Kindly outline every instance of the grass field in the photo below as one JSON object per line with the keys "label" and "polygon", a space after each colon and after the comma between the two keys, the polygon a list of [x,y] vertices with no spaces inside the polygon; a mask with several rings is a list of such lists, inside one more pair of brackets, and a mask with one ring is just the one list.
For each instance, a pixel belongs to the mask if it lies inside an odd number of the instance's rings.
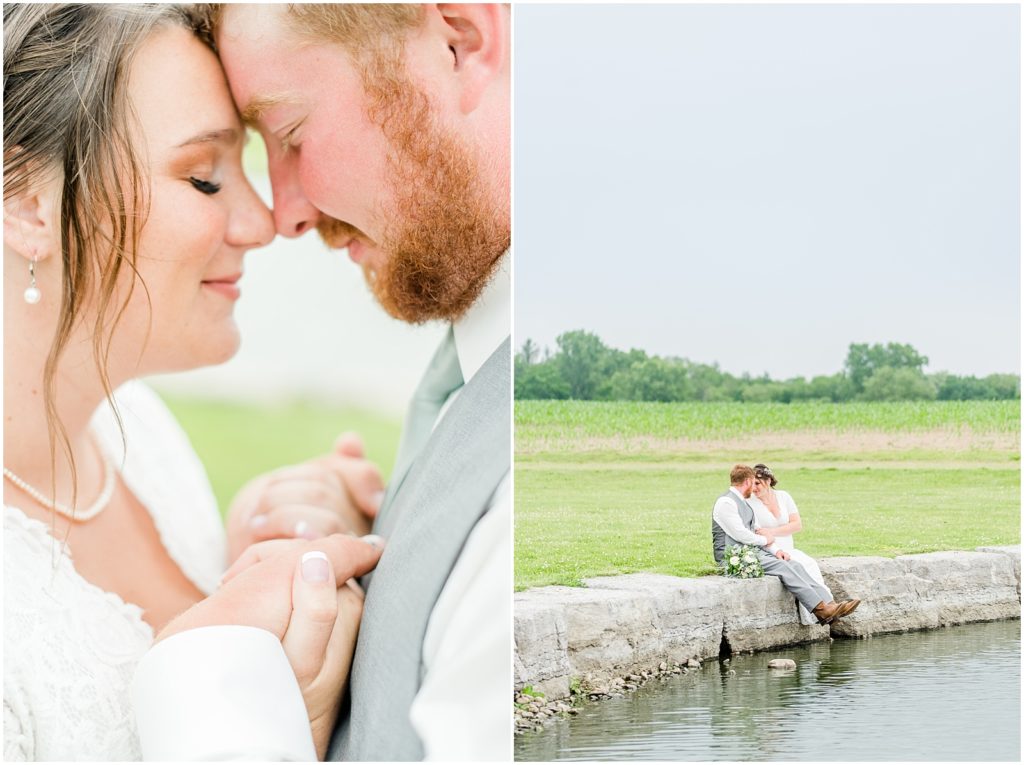
{"label": "grass field", "polygon": [[363,410],[330,407],[300,402],[270,406],[257,406],[217,401],[204,401],[164,395],[164,399],[183,425],[208,472],[222,512],[226,512],[230,500],[238,489],[251,478],[263,472],[325,453],[330,450],[336,436],[348,429],[362,434],[369,459],[377,463],[386,477],[394,461],[401,423]]}
{"label": "grass field", "polygon": [[710,549],[710,512],[715,499],[728,487],[728,469],[737,462],[767,462],[798,503],[804,524],[796,545],[813,556],[892,555],[1020,542],[1020,402],[872,404],[662,404],[587,402],[516,402],[515,564],[517,589],[548,584],[578,585],[586,577],[645,571],[691,576],[714,572]]}

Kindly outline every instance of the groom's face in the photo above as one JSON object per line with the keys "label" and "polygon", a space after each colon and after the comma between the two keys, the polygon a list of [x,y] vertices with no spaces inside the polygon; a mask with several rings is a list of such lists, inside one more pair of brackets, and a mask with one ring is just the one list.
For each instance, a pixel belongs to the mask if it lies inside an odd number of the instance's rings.
{"label": "groom's face", "polygon": [[373,72],[366,72],[365,56],[358,60],[339,44],[306,39],[292,29],[286,6],[226,6],[216,38],[234,97],[246,121],[260,131],[267,146],[277,231],[285,236],[300,236],[315,227],[330,247],[347,249],[351,259],[361,266],[378,300],[392,315],[414,323],[436,318],[457,318],[473,303],[509,242],[508,219],[497,212],[478,182],[486,168],[446,120],[444,86],[449,49],[420,39],[432,30],[412,31],[403,56],[372,56]]}

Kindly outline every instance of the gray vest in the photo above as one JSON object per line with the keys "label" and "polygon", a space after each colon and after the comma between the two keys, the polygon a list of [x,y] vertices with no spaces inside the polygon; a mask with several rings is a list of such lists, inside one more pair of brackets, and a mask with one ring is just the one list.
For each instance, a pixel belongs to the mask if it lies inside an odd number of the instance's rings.
{"label": "gray vest", "polygon": [[[429,617],[470,533],[488,508],[496,488],[511,466],[511,396],[510,339],[506,339],[457,395],[376,523],[373,531],[386,539],[386,546],[376,570],[362,581],[366,589],[364,612],[349,682],[350,710],[343,709],[328,752],[328,761],[407,761],[424,759],[424,748],[409,719],[409,711],[423,678],[422,648]],[[496,612],[507,612],[508,602],[494,603]]]}
{"label": "gray vest", "polygon": [[[720,562],[723,558],[726,547],[740,543],[733,539],[712,519],[712,537],[715,562]],[[753,531],[755,527],[754,522],[754,512],[750,505],[730,490],[725,493],[718,498],[728,497],[737,503],[741,520],[747,528]]]}

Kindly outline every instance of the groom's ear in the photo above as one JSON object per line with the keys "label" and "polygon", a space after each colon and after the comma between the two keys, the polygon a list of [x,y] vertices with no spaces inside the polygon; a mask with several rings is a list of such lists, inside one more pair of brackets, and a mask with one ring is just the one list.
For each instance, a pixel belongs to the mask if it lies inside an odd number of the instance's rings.
{"label": "groom's ear", "polygon": [[479,106],[488,88],[509,69],[511,8],[501,3],[473,4],[450,3],[428,6],[428,13],[434,15],[445,38],[451,55],[451,71],[458,89],[458,105],[462,114],[469,114]]}

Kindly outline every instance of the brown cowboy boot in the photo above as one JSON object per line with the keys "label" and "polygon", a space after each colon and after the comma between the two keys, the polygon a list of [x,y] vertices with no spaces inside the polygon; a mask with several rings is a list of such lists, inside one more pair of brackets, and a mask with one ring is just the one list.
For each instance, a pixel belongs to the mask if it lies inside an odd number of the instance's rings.
{"label": "brown cowboy boot", "polygon": [[819,624],[824,625],[831,624],[837,617],[837,612],[841,606],[833,601],[826,604],[823,600],[812,611],[813,615],[818,619]]}

